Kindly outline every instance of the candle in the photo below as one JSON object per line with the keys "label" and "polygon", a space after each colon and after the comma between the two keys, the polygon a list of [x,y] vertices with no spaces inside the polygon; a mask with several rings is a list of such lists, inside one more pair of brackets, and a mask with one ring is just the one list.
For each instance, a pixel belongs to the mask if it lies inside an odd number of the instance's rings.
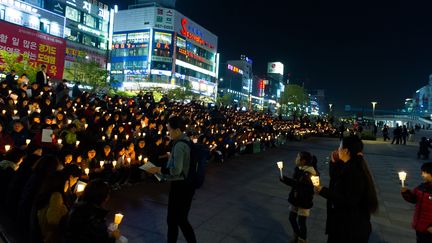
{"label": "candle", "polygon": [[76,141],[76,147],[78,147],[80,143],[80,141]]}
{"label": "candle", "polygon": [[407,173],[404,171],[402,171],[398,173],[399,177],[399,179],[400,179],[402,183],[402,187],[404,187],[404,182],[406,179]]}
{"label": "candle", "polygon": [[69,124],[71,124],[72,120],[68,119],[67,122]]}
{"label": "candle", "polygon": [[27,112],[29,116],[31,114],[31,110],[29,110]]}
{"label": "candle", "polygon": [[10,150],[11,146],[12,145],[5,145],[4,148],[5,146],[5,150],[6,152]]}
{"label": "candle", "polygon": [[117,161],[112,161],[113,167],[116,167]]}
{"label": "candle", "polygon": [[129,138],[129,135],[128,134],[125,136],[126,140],[130,139]]}
{"label": "candle", "polygon": [[144,163],[147,163],[148,162],[148,158],[146,158],[148,157],[144,158]]}
{"label": "candle", "polygon": [[319,176],[311,176],[311,180],[314,186],[317,187],[320,185],[320,181]]}
{"label": "candle", "polygon": [[129,157],[128,159],[127,157],[127,161],[130,165],[131,161],[131,158]]}
{"label": "candle", "polygon": [[141,132],[138,133],[139,137],[141,137]]}
{"label": "candle", "polygon": [[117,140],[118,139],[118,135],[114,135],[114,140]]}
{"label": "candle", "polygon": [[104,165],[104,161],[100,161],[100,167],[103,167]]}
{"label": "candle", "polygon": [[58,144],[62,144],[62,139],[58,139],[57,142]]}
{"label": "candle", "polygon": [[116,215],[115,213],[114,222],[117,226],[118,225],[121,223],[123,216],[122,214],[118,213]]}
{"label": "candle", "polygon": [[15,116],[18,112],[19,111],[15,110],[13,112]]}
{"label": "candle", "polygon": [[55,113],[55,109],[52,109],[52,113]]}
{"label": "candle", "polygon": [[105,136],[102,136],[102,140],[105,141]]}
{"label": "candle", "polygon": [[31,139],[26,139],[26,144],[29,145],[31,141]]}
{"label": "candle", "polygon": [[78,183],[77,186],[77,190],[75,191],[79,192],[83,192],[86,186],[86,185],[82,183]]}
{"label": "candle", "polygon": [[90,171],[89,168],[87,168],[84,170],[86,175],[88,176]]}
{"label": "candle", "polygon": [[8,90],[8,91],[9,96],[12,92],[12,90]]}
{"label": "candle", "polygon": [[89,124],[84,124],[85,129],[87,129],[88,125]]}
{"label": "candle", "polygon": [[142,161],[142,155],[139,155],[138,158],[139,161]]}
{"label": "candle", "polygon": [[280,161],[276,163],[278,164],[277,165],[280,171],[280,177],[283,178],[283,170],[282,172],[283,168],[283,163],[284,162]]}
{"label": "candle", "polygon": [[6,114],[6,110],[2,110],[2,114],[5,115]]}

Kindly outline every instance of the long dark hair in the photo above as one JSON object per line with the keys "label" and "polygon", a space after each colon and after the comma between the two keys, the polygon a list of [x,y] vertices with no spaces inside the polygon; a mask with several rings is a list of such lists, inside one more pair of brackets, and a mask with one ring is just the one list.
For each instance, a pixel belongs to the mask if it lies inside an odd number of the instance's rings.
{"label": "long dark hair", "polygon": [[300,160],[303,161],[304,161],[304,165],[311,166],[315,169],[316,173],[319,174],[317,166],[317,160],[316,156],[306,151],[301,151],[300,153],[299,151]]}
{"label": "long dark hair", "polygon": [[365,176],[366,182],[367,205],[370,213],[377,213],[379,205],[376,191],[374,181],[367,163],[363,156],[363,144],[360,138],[356,136],[349,136],[342,139],[342,148],[346,148],[349,151],[351,159],[350,160],[355,164],[359,166]]}
{"label": "long dark hair", "polygon": [[64,192],[65,184],[68,179],[68,176],[62,171],[56,171],[48,177],[43,183],[36,200],[36,208],[39,209],[43,208],[48,204],[52,194],[56,192],[60,193],[64,199]]}

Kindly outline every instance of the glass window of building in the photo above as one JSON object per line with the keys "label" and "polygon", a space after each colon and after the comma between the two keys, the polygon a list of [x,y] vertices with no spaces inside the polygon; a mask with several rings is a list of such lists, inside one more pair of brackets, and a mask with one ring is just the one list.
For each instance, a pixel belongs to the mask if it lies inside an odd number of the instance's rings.
{"label": "glass window of building", "polygon": [[81,15],[80,11],[77,10],[71,7],[67,6],[66,7],[66,13],[65,11],[66,18],[67,18],[74,21],[79,22],[80,22],[80,16],[81,18],[80,14]]}
{"label": "glass window of building", "polygon": [[104,32],[109,32],[109,25],[108,21],[103,20],[102,23],[102,29],[100,29]]}
{"label": "glass window of building", "polygon": [[186,40],[182,38],[178,37],[177,38],[177,47],[181,48],[186,49]]}
{"label": "glass window of building", "polygon": [[88,14],[84,14],[84,24],[92,28],[96,28],[96,21],[95,17],[92,16]]}
{"label": "glass window of building", "polygon": [[122,44],[126,43],[126,38],[127,38],[126,36],[128,35],[124,34],[114,34],[112,38],[113,38],[112,41],[113,39],[113,44]]}
{"label": "glass window of building", "polygon": [[4,6],[0,6],[0,19],[4,20],[5,18],[5,7]]}
{"label": "glass window of building", "polygon": [[148,32],[139,32],[135,33],[128,33],[127,40],[128,43],[148,43],[150,38],[150,33]]}
{"label": "glass window of building", "polygon": [[95,40],[96,38],[86,35],[83,35],[82,43],[86,45],[96,47],[96,40]]}
{"label": "glass window of building", "polygon": [[164,43],[171,44],[172,40],[172,34],[168,33],[160,32],[155,32],[155,38],[154,42],[157,43],[157,42],[162,43]]}

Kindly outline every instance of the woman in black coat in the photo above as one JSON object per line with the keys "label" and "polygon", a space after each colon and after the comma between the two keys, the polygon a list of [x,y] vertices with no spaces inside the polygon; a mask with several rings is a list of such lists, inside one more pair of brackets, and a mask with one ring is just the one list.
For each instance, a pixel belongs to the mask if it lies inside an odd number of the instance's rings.
{"label": "woman in black coat", "polygon": [[330,164],[330,185],[328,188],[319,186],[316,189],[320,195],[327,199],[327,217],[326,232],[328,235],[328,243],[340,243],[344,242],[357,243],[364,243],[368,242],[371,231],[370,215],[377,211],[378,207],[376,192],[372,177],[366,162],[363,157],[363,142],[356,136],[344,137],[338,150],[333,153],[332,160]]}

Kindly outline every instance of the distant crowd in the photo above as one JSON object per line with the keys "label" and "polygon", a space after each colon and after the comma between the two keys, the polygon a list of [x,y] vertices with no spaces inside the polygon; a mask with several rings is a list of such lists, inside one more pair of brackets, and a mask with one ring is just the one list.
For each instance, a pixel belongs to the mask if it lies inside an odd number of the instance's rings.
{"label": "distant crowd", "polygon": [[[87,204],[81,206],[91,211],[87,203],[101,204],[109,190],[116,190],[134,183],[153,178],[138,167],[149,161],[160,167],[165,167],[170,155],[171,146],[166,124],[169,117],[175,115],[183,117],[187,122],[187,134],[194,142],[208,145],[212,154],[212,160],[222,162],[236,154],[252,152],[254,148],[265,149],[277,146],[285,140],[314,135],[335,135],[335,129],[325,119],[316,119],[312,121],[307,117],[292,121],[282,120],[269,114],[223,107],[210,108],[195,100],[189,102],[169,100],[166,96],[156,102],[151,92],[141,93],[132,98],[103,95],[79,90],[79,82],[70,90],[65,79],[52,86],[42,69],[38,74],[38,81],[31,83],[22,74],[19,79],[15,79],[16,73],[12,72],[0,84],[0,193],[2,197],[1,204],[24,236],[31,236],[35,239],[43,239],[47,242],[55,242],[58,237],[75,239],[76,229],[71,225],[70,212],[77,204],[76,181],[90,182],[81,198]],[[98,237],[110,239],[119,238],[120,234],[117,229],[109,232],[103,230]],[[106,223],[99,214],[100,220],[92,227],[100,227]],[[65,225],[66,232],[57,230],[61,224]],[[84,233],[90,229],[80,228]]]}

